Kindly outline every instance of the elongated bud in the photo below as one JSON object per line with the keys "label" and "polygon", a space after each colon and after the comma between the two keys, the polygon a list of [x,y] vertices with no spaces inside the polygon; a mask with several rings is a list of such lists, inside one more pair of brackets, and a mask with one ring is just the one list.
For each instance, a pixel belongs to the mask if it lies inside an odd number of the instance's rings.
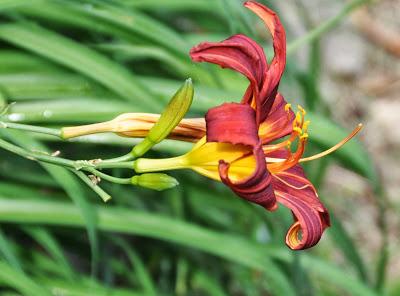
{"label": "elongated bud", "polygon": [[171,132],[179,123],[183,118],[189,109],[192,102],[194,91],[191,78],[190,78],[185,81],[183,86],[177,91],[170,101],[166,108],[161,115],[159,119],[150,130],[148,134],[144,140],[133,148],[132,152],[131,152],[134,157],[140,156],[147,152],[151,147],[165,139]]}
{"label": "elongated bud", "polygon": [[166,174],[160,173],[146,173],[148,174],[137,175],[132,177],[131,180],[131,184],[155,190],[160,191],[167,189],[172,188],[178,185],[178,181],[174,178]]}

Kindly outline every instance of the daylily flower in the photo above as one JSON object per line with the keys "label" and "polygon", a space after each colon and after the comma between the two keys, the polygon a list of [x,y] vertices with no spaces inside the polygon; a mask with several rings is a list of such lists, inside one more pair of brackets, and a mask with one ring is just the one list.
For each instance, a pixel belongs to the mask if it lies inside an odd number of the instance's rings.
{"label": "daylily flower", "polygon": [[[320,201],[315,188],[306,177],[299,163],[321,157],[336,150],[347,142],[361,129],[361,124],[346,138],[329,150],[313,156],[302,159],[308,138],[307,129],[309,122],[304,119],[306,112],[299,105],[296,114],[278,91],[278,86],[286,64],[286,40],[284,28],[275,12],[257,2],[249,1],[243,4],[262,19],[272,36],[275,55],[271,62],[267,62],[263,49],[253,40],[241,34],[235,35],[221,42],[212,43],[204,41],[189,52],[193,60],[199,62],[210,62],[239,72],[247,77],[250,83],[240,103],[226,103],[208,110],[205,118],[183,119],[170,134],[170,138],[186,141],[197,142],[189,152],[181,156],[164,159],[137,159],[134,163],[135,172],[140,173],[189,168],[207,177],[222,182],[228,186],[239,196],[251,202],[258,204],[271,211],[276,209],[279,203],[291,209],[294,215],[294,221],[286,236],[286,244],[293,250],[305,249],[314,246],[320,239],[324,231],[330,224],[328,211]],[[145,137],[160,115],[140,113],[126,113],[108,122],[80,127],[64,128],[65,138],[97,132],[112,131],[124,136]],[[295,151],[291,149],[292,143],[297,143]]]}
{"label": "daylily flower", "polygon": [[[292,250],[304,249],[314,246],[320,239],[323,232],[330,224],[328,211],[320,201],[315,188],[306,177],[299,162],[317,158],[335,150],[354,136],[362,127],[357,127],[352,134],[330,150],[310,158],[302,158],[308,137],[307,128],[309,122],[304,120],[305,110],[299,106],[296,116],[282,96],[277,91],[285,66],[286,58],[286,43],[285,32],[276,14],[268,8],[256,2],[248,1],[243,5],[255,13],[262,19],[272,35],[275,55],[270,64],[268,64],[262,47],[245,35],[235,35],[221,42],[214,43],[204,42],[193,48],[189,53],[194,61],[215,63],[224,68],[230,68],[241,73],[251,82],[240,103],[227,103],[210,109],[205,116],[206,126],[206,136],[200,139],[188,153],[182,156],[166,159],[140,159],[135,162],[135,170],[141,172],[188,168],[208,177],[223,182],[242,198],[262,206],[268,210],[275,210],[278,202],[292,210],[295,221],[287,232],[286,243]],[[297,140],[297,148],[293,153],[289,147]],[[284,136],[290,136],[278,144],[271,144]]]}

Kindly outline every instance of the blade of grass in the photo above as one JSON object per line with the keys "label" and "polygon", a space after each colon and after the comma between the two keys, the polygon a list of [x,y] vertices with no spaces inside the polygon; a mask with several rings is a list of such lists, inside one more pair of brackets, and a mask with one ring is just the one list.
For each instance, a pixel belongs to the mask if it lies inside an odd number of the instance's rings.
{"label": "blade of grass", "polygon": [[23,230],[27,233],[50,254],[51,257],[57,262],[58,268],[64,275],[66,279],[73,281],[75,277],[74,271],[72,269],[65,256],[61,247],[54,237],[45,228],[39,227],[29,226],[31,227],[23,227]]}
{"label": "blade of grass", "polygon": [[35,72],[39,73],[60,70],[56,65],[44,59],[25,53],[21,51],[13,50],[0,50],[0,73],[8,75],[13,73],[28,72]]}
{"label": "blade of grass", "polygon": [[[85,222],[91,247],[92,257],[92,266],[94,270],[97,265],[98,257],[98,239],[96,229],[97,217],[92,205],[88,202],[85,194],[80,184],[76,179],[71,172],[64,168],[49,164],[41,163],[41,165],[59,184],[65,191],[71,199],[80,210],[81,216]],[[37,141],[20,132],[13,131],[5,133],[8,138],[15,143],[26,149],[30,149],[40,151],[47,151],[46,147]]]}
{"label": "blade of grass", "polygon": [[31,4],[35,2],[41,2],[41,0],[1,0],[0,3],[0,10],[6,10],[13,9],[19,6],[23,6],[27,4]]}
{"label": "blade of grass", "polygon": [[65,98],[90,94],[96,91],[94,88],[92,83],[85,79],[76,75],[57,73],[52,72],[53,73],[30,73],[4,74],[0,75],[0,87],[5,94],[7,94],[10,100],[44,99]]}
{"label": "blade of grass", "polygon": [[9,242],[2,229],[0,227],[0,252],[11,267],[17,271],[21,273],[23,273],[22,265],[21,264],[13,249],[11,244]]}
{"label": "blade of grass", "polygon": [[117,43],[111,44],[107,43],[103,44],[95,45],[95,48],[102,50],[106,52],[110,52],[117,55],[119,59],[128,60],[134,60],[153,59],[158,61],[162,63],[170,72],[178,74],[182,77],[187,77],[193,68],[192,68],[190,64],[182,62],[182,61],[164,49],[159,47],[146,45],[134,45],[121,43]]}
{"label": "blade of grass", "polygon": [[0,281],[6,286],[11,287],[18,291],[24,295],[39,296],[50,296],[52,295],[49,290],[39,285],[25,275],[19,271],[14,269],[6,263],[0,260]]}
{"label": "blade of grass", "polygon": [[150,110],[158,110],[159,108],[154,98],[149,92],[135,77],[135,76],[123,67],[95,51],[70,39],[51,31],[32,24],[12,23],[0,25],[0,38],[15,45],[34,52],[51,60],[81,73],[97,81],[123,98],[129,101],[140,102]]}
{"label": "blade of grass", "polygon": [[167,11],[180,11],[185,10],[211,12],[215,13],[219,13],[219,11],[215,9],[215,0],[204,0],[200,1],[196,0],[165,0],[161,1],[155,0],[117,0],[121,5],[125,5],[131,7],[137,8],[141,10],[147,10],[152,11],[156,9]]}
{"label": "blade of grass", "polygon": [[[296,295],[287,279],[275,266],[271,259],[275,258],[289,263],[291,259],[291,252],[285,249],[270,247],[253,241],[247,240],[242,237],[210,230],[193,224],[159,215],[118,208],[112,208],[96,207],[98,218],[98,226],[100,230],[106,231],[140,235],[159,239],[180,244],[201,250],[234,262],[263,271],[268,277],[274,286],[272,291],[279,292],[289,293],[276,295]],[[84,223],[76,208],[65,203],[22,200],[0,200],[0,221],[12,223],[35,223],[73,227],[82,227]],[[310,255],[304,254],[303,260],[304,266],[309,268],[319,277],[337,285],[352,295],[372,296],[376,294],[356,278],[344,270]],[[228,248],[222,246],[230,246]]]}
{"label": "blade of grass", "polygon": [[155,286],[151,277],[147,270],[145,265],[140,257],[130,245],[126,241],[121,238],[117,237],[113,237],[112,239],[125,253],[134,269],[134,272],[144,291],[146,295],[157,295]]}
{"label": "blade of grass", "polygon": [[339,247],[345,256],[347,260],[353,264],[359,275],[360,279],[361,279],[368,284],[368,279],[367,270],[365,265],[363,259],[355,246],[353,241],[340,221],[331,213],[332,226],[329,230],[330,235],[332,236],[335,242]]}
{"label": "blade of grass", "polygon": [[[87,1],[88,3],[82,4],[75,1],[46,1],[45,4],[26,6],[18,9],[18,11],[26,15],[43,18],[73,26],[77,26],[91,30],[109,34],[115,37],[119,37],[131,41],[145,41],[159,45],[183,56],[186,56],[189,49],[188,44],[179,35],[167,26],[154,19],[132,9],[127,9],[114,4],[113,5],[98,1]],[[46,10],[41,7],[46,4]],[[135,36],[134,40],[131,36]]]}
{"label": "blade of grass", "polygon": [[[253,246],[251,242],[246,243],[240,239],[228,237],[220,242],[220,233],[213,233],[194,225],[185,225],[185,223],[168,218],[160,216],[118,209],[104,208],[98,208],[97,214],[99,219],[98,227],[104,230],[125,233],[135,233],[147,236],[154,237],[183,244],[200,249],[244,265],[250,267],[262,270],[270,281],[272,291],[276,293],[284,295],[295,295],[287,279],[273,261],[265,255],[253,257]],[[9,202],[11,201],[0,200],[0,221],[17,222],[21,217],[25,216],[27,210],[30,212],[29,217],[25,217],[23,223],[42,223],[37,220],[42,218],[44,224],[53,224],[73,226],[82,226],[83,221],[82,218],[74,208],[64,203],[49,203],[39,202],[41,205],[33,204],[28,201],[23,201],[18,205],[19,209],[17,213],[14,208]],[[244,242],[250,250],[240,249]],[[231,248],[223,248],[217,247],[225,244],[231,246]],[[62,206],[62,213],[59,212]],[[251,250],[252,253],[247,253]]]}
{"label": "blade of grass", "polygon": [[206,273],[201,271],[196,271],[191,279],[191,283],[193,287],[197,290],[203,291],[207,293],[207,295],[214,296],[225,296],[227,295],[224,291],[220,284],[213,278]]}
{"label": "blade of grass", "polygon": [[118,7],[117,5],[110,5],[104,2],[93,0],[89,0],[94,4],[90,8],[80,5],[71,4],[69,1],[62,1],[60,3],[69,4],[76,9],[90,15],[97,17],[99,21],[115,24],[128,31],[134,34],[138,34],[142,37],[149,39],[153,43],[162,45],[162,46],[171,50],[176,53],[186,57],[189,50],[189,46],[184,39],[170,28],[155,19],[145,15],[132,9],[126,9],[122,7]]}

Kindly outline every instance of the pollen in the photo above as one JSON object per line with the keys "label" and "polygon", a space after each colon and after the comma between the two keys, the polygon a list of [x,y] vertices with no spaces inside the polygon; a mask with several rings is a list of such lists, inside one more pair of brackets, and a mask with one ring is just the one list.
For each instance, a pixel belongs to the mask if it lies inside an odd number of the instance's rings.
{"label": "pollen", "polygon": [[289,111],[291,108],[291,104],[289,103],[287,103],[284,108],[285,110],[285,112],[289,112]]}

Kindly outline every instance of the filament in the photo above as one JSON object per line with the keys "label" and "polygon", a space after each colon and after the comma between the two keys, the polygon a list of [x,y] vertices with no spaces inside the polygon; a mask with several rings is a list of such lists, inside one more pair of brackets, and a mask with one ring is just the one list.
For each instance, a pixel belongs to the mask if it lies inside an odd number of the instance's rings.
{"label": "filament", "polygon": [[361,123],[359,124],[358,124],[356,128],[345,138],[332,147],[322,152],[309,157],[302,158],[298,161],[301,162],[305,162],[317,159],[325,156],[335,151],[341,147],[351,139],[358,133],[360,132],[363,126]]}

